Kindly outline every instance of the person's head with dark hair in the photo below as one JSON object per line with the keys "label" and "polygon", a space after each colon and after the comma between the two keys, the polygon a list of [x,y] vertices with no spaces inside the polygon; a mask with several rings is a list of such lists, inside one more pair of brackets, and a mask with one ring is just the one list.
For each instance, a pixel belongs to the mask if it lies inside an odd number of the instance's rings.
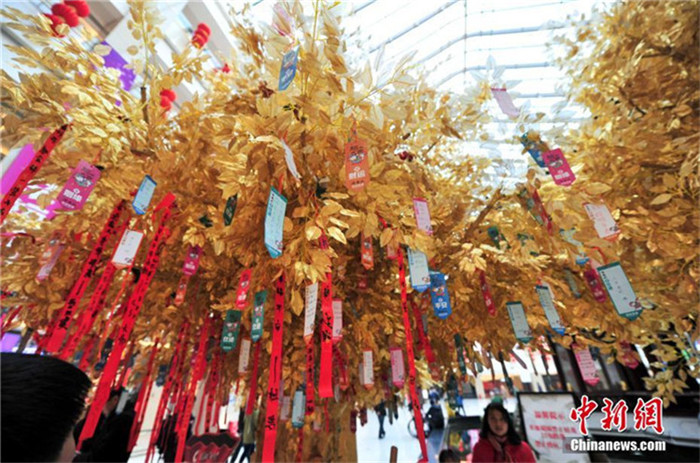
{"label": "person's head with dark hair", "polygon": [[487,439],[490,435],[501,439],[505,438],[510,445],[519,445],[521,440],[514,428],[510,415],[504,406],[502,402],[496,401],[492,401],[485,409],[485,413],[482,422],[482,428],[479,435],[481,439]]}
{"label": "person's head with dark hair", "polygon": [[102,412],[104,416],[108,416],[115,411],[118,405],[122,395],[124,391],[124,387],[119,387],[111,390],[107,402],[106,402]]}
{"label": "person's head with dark hair", "polygon": [[456,452],[452,449],[445,449],[440,452],[439,457],[439,463],[448,462],[450,463],[455,462],[459,463],[460,461],[459,457]]}
{"label": "person's head with dark hair", "polygon": [[91,385],[89,378],[80,370],[71,364],[53,357],[10,353],[1,353],[0,357],[1,417],[1,460],[8,462],[39,462],[72,461],[75,454],[75,443],[72,435],[72,431],[84,408],[86,396]]}

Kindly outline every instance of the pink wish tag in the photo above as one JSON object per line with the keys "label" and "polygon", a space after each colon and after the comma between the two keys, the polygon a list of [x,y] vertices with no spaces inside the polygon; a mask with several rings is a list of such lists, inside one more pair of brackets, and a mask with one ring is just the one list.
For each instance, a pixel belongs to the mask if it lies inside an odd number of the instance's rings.
{"label": "pink wish tag", "polygon": [[520,111],[514,104],[511,97],[507,92],[506,88],[491,88],[492,93],[498,104],[502,112],[510,117],[516,118],[520,115]]}
{"label": "pink wish tag", "polygon": [[556,185],[569,186],[574,182],[576,178],[562,152],[561,149],[558,148],[544,153],[543,156],[544,161]]}
{"label": "pink wish tag", "polygon": [[183,266],[183,273],[188,276],[192,276],[196,273],[199,266],[199,263],[202,252],[202,248],[198,245],[194,246],[190,245],[186,254]]}
{"label": "pink wish tag", "polygon": [[61,209],[73,211],[82,209],[100,177],[101,171],[82,159],[73,171],[72,174],[59,194],[56,200],[61,204]]}

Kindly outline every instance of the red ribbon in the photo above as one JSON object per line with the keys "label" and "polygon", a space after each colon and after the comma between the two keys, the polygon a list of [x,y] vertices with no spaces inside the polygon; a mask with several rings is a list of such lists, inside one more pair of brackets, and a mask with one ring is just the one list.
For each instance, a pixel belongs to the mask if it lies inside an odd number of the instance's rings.
{"label": "red ribbon", "polygon": [[170,233],[165,223],[171,214],[171,207],[165,209],[154,237],[150,244],[146,260],[139,280],[127,303],[127,307],[122,324],[110,355],[107,361],[98,385],[92,405],[88,413],[78,444],[79,450],[84,440],[92,437],[105,404],[108,399],[111,383],[116,375],[122,354],[133,329],[134,324],[142,306],[146,292],[154,276],[160,260],[160,254],[165,244],[165,240]]}
{"label": "red ribbon", "polygon": [[182,462],[183,458],[190,418],[194,404],[196,391],[198,383],[203,376],[205,367],[207,346],[209,338],[209,331],[212,318],[206,315],[204,326],[201,332],[198,347],[195,365],[190,381],[188,390],[184,398],[184,403],[183,412],[178,415],[178,421],[176,430],[177,436],[177,448],[175,462]]}
{"label": "red ribbon", "polygon": [[282,367],[282,358],[285,292],[285,285],[284,272],[277,281],[275,297],[275,312],[273,325],[272,348],[270,362],[270,371],[268,379],[268,385],[266,407],[266,414],[262,458],[263,463],[275,461],[275,447],[278,423],[278,412],[280,393],[279,387]]}
{"label": "red ribbon", "polygon": [[314,337],[312,335],[311,341],[306,346],[306,402],[305,415],[308,416],[314,413],[315,407],[315,349]]}
{"label": "red ribbon", "polygon": [[[113,280],[116,268],[110,261],[105,268],[101,277],[92,295],[88,306],[80,315],[76,323],[78,326],[74,333],[69,337],[59,357],[64,360],[68,359],[72,356],[77,345],[80,341],[88,332],[93,325],[99,313],[103,308],[107,292]],[[123,227],[127,227],[125,223]]]}
{"label": "red ribbon", "polygon": [[64,340],[73,317],[73,314],[84,294],[91,279],[95,273],[103,251],[111,237],[116,235],[118,221],[126,206],[126,201],[122,200],[117,205],[111,213],[101,232],[93,248],[84,263],[79,276],[77,280],[73,286],[64,306],[59,313],[57,320],[54,326],[47,331],[48,341],[45,347],[46,352],[56,353],[60,348]]}
{"label": "red ribbon", "polygon": [[423,349],[425,353],[426,359],[429,365],[436,363],[436,359],[431,347],[431,345],[427,335],[426,336],[425,328],[423,324],[423,318],[420,309],[415,302],[413,298],[411,298],[410,301],[414,316],[416,320],[416,326],[419,333],[419,347]]}
{"label": "red ribbon", "polygon": [[483,270],[479,270],[480,285],[482,293],[483,298],[489,314],[492,316],[496,316],[496,307],[493,301],[493,298],[491,293],[490,286],[487,281],[485,273]]}
{"label": "red ribbon", "polygon": [[17,316],[23,307],[23,306],[20,305],[13,309],[7,314],[7,318],[3,317],[2,322],[2,326],[0,329],[0,333],[5,333],[7,329],[13,321]]}
{"label": "red ribbon", "polygon": [[246,408],[245,415],[252,415],[253,413],[256,401],[257,380],[259,368],[259,361],[262,343],[259,341],[254,344],[256,345],[255,350],[253,357],[253,363],[250,380],[250,388],[248,400]]}
{"label": "red ribbon", "polygon": [[123,364],[120,377],[110,388],[115,389],[122,387],[127,377],[127,373],[129,370],[129,364],[132,356],[134,345],[134,340],[129,340],[127,352],[123,359]]}
{"label": "red ribbon", "polygon": [[85,372],[89,365],[92,357],[94,347],[95,347],[98,337],[96,333],[89,338],[83,350],[83,352],[78,368],[84,372]]}
{"label": "red ribbon", "polygon": [[321,352],[319,382],[319,398],[325,398],[333,397],[333,393],[332,370],[333,366],[332,349],[332,322],[333,318],[332,301],[332,275],[330,272],[326,274],[326,279],[322,284],[322,316],[320,328],[321,338]]}
{"label": "red ribbon", "polygon": [[303,447],[303,442],[304,434],[303,427],[299,429],[298,433],[299,437],[298,438],[297,451],[295,459],[295,462],[299,463],[302,461]]}
{"label": "red ribbon", "polygon": [[162,423],[162,418],[165,412],[170,399],[171,390],[176,378],[181,378],[180,371],[184,362],[186,347],[186,342],[189,325],[186,321],[180,330],[171,362],[170,370],[162,391],[161,396],[157,410],[146,456],[146,463],[148,463],[153,455],[155,450],[155,444],[160,434]]}
{"label": "red ribbon", "polygon": [[335,362],[338,367],[340,379],[339,380],[339,385],[341,390],[345,391],[349,386],[349,382],[345,365],[345,361],[339,350],[337,346],[333,346],[333,351]]}
{"label": "red ribbon", "polygon": [[401,303],[403,318],[404,329],[406,338],[406,351],[408,359],[409,371],[409,390],[411,398],[411,403],[422,455],[418,462],[428,462],[427,450],[423,425],[423,419],[416,391],[416,380],[415,357],[413,347],[413,337],[410,324],[407,297],[407,291],[405,275],[405,265],[404,261],[403,250],[399,249],[397,258],[399,273],[399,278],[401,293]]}
{"label": "red ribbon", "polygon": [[155,357],[158,351],[159,338],[157,338],[150,354],[145,375],[140,388],[138,397],[135,405],[134,412],[135,418],[132,424],[129,441],[127,449],[131,452],[136,443],[139,434],[141,429],[152,385],[151,376]]}
{"label": "red ribbon", "polygon": [[4,196],[0,204],[0,224],[3,223],[16,201],[21,195],[28,184],[34,177],[48,158],[54,148],[60,141],[69,127],[69,125],[63,125],[52,133],[45,142],[41,149],[36,154],[28,166],[23,170],[10,189]]}

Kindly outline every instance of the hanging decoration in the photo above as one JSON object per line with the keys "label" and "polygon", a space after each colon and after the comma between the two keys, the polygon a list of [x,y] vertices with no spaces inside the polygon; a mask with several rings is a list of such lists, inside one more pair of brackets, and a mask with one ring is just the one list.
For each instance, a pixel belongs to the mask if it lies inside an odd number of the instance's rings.
{"label": "hanging decoration", "polygon": [[28,184],[40,170],[57,144],[59,143],[70,126],[68,125],[63,125],[49,136],[40,150],[34,156],[29,165],[25,168],[5,194],[0,202],[0,225],[3,224],[6,218],[16,201],[24,191]]}
{"label": "hanging decoration", "polygon": [[70,177],[58,195],[57,200],[60,205],[62,210],[74,211],[82,209],[100,177],[100,170],[82,159],[73,171]]}
{"label": "hanging decoration", "polygon": [[221,338],[221,347],[224,352],[228,352],[235,349],[240,329],[240,324],[242,312],[238,310],[228,310],[223,324],[223,328]]}
{"label": "hanging decoration", "polygon": [[506,303],[506,308],[507,308],[515,336],[518,341],[525,343],[529,342],[532,338],[532,332],[529,326],[524,310],[524,308],[521,302],[517,301],[518,302],[510,302]]}

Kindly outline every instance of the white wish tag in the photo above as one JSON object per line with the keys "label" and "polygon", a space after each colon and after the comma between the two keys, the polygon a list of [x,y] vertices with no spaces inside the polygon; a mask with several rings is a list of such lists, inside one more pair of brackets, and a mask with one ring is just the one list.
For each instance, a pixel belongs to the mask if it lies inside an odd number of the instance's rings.
{"label": "white wish tag", "polygon": [[565,328],[562,323],[559,315],[555,307],[551,291],[548,286],[538,285],[535,288],[547,319],[552,329],[560,335],[565,334]]}
{"label": "white wish tag", "polygon": [[285,153],[285,160],[288,168],[290,172],[295,179],[300,180],[301,178],[296,166],[294,158],[293,153],[289,147],[284,140],[280,140]]}
{"label": "white wish tag", "polygon": [[363,350],[363,363],[362,361],[363,368],[363,376],[364,384],[363,384],[366,388],[370,388],[374,385],[373,368],[373,352],[370,350]]}
{"label": "white wish tag", "polygon": [[619,315],[629,319],[634,320],[639,317],[643,309],[626,275],[619,262],[617,262],[602,266],[597,268],[598,273]]}
{"label": "white wish tag", "polygon": [[593,221],[595,229],[599,237],[605,239],[614,239],[620,232],[620,231],[613,217],[605,204],[598,204],[584,203],[584,208],[590,219]]}
{"label": "white wish tag", "polygon": [[529,326],[524,310],[524,308],[521,302],[517,301],[518,302],[508,302],[506,305],[511,321],[514,332],[517,339],[522,342],[525,343],[529,342],[532,338],[532,332]]}
{"label": "white wish tag", "polygon": [[332,341],[335,343],[342,339],[342,327],[343,323],[342,316],[342,300],[337,299],[333,299],[332,306],[333,313],[332,332]]}
{"label": "white wish tag", "polygon": [[417,228],[424,231],[429,235],[432,235],[433,232],[431,224],[431,219],[427,201],[422,198],[413,198],[414,212],[417,224]]}
{"label": "white wish tag", "polygon": [[245,373],[247,370],[250,354],[251,340],[246,338],[241,340],[241,345],[239,354],[238,373]]}
{"label": "white wish tag", "polygon": [[128,267],[132,265],[143,238],[143,232],[127,229],[124,232],[116,250],[112,258],[112,262],[115,267],[119,269]]}
{"label": "white wish tag", "polygon": [[282,398],[282,404],[280,414],[280,421],[288,421],[290,416],[292,404],[291,396],[285,394]]}
{"label": "white wish tag", "polygon": [[304,334],[303,334],[305,341],[309,342],[313,336],[315,321],[318,297],[318,283],[316,282],[306,287],[305,292],[305,307],[304,330]]}
{"label": "white wish tag", "polygon": [[408,249],[408,257],[411,285],[417,292],[423,292],[429,288],[430,288],[430,277],[427,257],[423,252],[409,248]]}

